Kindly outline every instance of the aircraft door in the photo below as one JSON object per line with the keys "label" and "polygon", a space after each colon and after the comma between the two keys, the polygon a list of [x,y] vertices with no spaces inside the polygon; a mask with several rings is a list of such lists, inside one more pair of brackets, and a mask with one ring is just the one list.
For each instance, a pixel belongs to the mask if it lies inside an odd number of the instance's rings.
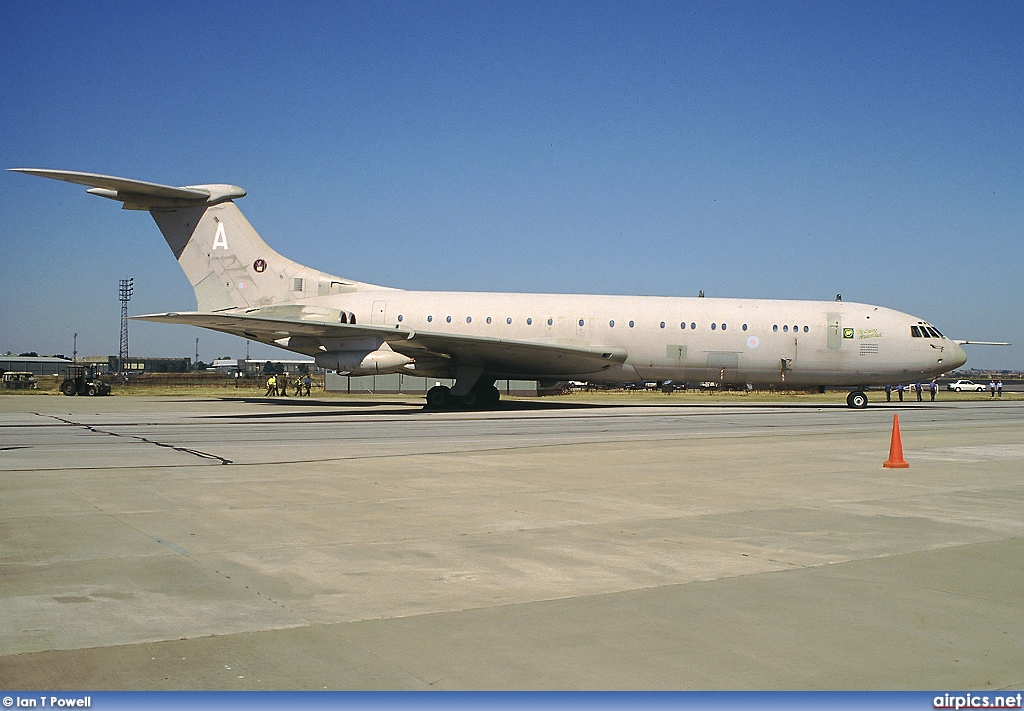
{"label": "aircraft door", "polygon": [[841,348],[842,340],[841,314],[835,313],[827,313],[827,348],[830,350],[837,350]]}
{"label": "aircraft door", "polygon": [[386,305],[386,301],[375,301],[372,306],[371,319],[371,324],[376,325],[385,325]]}

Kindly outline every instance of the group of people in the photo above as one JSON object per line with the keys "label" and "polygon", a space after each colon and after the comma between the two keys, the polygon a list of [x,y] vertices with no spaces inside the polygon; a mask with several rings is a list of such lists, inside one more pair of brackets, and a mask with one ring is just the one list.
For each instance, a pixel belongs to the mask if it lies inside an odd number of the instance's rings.
{"label": "group of people", "polygon": [[[266,396],[287,396],[288,384],[288,378],[284,375],[277,375],[271,374],[267,381],[267,389]],[[309,374],[306,374],[302,377],[296,377],[293,382],[295,390],[294,396],[298,396],[303,395],[310,396],[312,380]]]}
{"label": "group of people", "polygon": [[[938,382],[934,379],[924,387],[920,381],[911,386],[900,384],[895,387],[900,402],[904,402],[904,393],[908,388],[915,392],[917,401],[921,402],[923,399],[922,395],[924,390],[927,389],[930,396],[930,401],[934,402],[938,391]],[[886,384],[885,387],[886,401],[890,403],[893,386]]]}
{"label": "group of people", "polygon": [[[930,401],[935,401],[938,390],[938,384],[935,378],[924,387],[920,381],[910,386],[899,384],[894,388],[890,384],[885,385],[886,402],[890,402],[893,389],[897,392],[898,398],[900,402],[904,401],[904,391],[909,388],[916,393],[916,398],[919,402],[923,400],[922,395],[923,389],[926,387],[930,395]],[[1003,386],[1001,379],[1000,381],[990,381],[989,388],[991,398],[1001,397]]]}

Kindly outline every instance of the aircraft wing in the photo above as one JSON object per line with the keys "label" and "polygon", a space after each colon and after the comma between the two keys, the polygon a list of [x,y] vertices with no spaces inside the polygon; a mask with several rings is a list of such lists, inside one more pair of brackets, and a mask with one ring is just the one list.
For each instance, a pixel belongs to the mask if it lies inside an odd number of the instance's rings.
{"label": "aircraft wing", "polygon": [[176,312],[131,317],[136,320],[197,326],[242,337],[313,356],[328,350],[356,350],[363,343],[377,339],[387,342],[391,349],[425,365],[442,361],[454,366],[473,366],[512,377],[551,377],[599,372],[624,363],[628,354],[620,347],[592,347],[545,341],[529,341],[418,331],[401,326],[394,327],[371,325],[342,324],[300,316],[281,318],[232,313]]}

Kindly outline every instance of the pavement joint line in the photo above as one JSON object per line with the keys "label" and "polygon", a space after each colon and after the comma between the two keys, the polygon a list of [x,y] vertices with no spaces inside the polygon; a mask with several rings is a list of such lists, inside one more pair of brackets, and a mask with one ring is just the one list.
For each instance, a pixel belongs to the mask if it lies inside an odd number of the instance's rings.
{"label": "pavement joint line", "polygon": [[[170,449],[206,459],[216,460],[225,465],[234,463],[231,460],[212,454],[189,448],[181,447],[152,440],[146,438],[138,435],[124,435],[114,432],[99,429],[95,426],[64,419],[55,415],[43,415],[39,413],[32,413],[42,417],[49,417],[70,426],[82,427],[89,431],[100,434],[116,437],[125,437],[137,440],[147,444]],[[25,470],[10,470],[13,471],[27,471]],[[26,470],[29,471],[39,471],[37,470]]]}

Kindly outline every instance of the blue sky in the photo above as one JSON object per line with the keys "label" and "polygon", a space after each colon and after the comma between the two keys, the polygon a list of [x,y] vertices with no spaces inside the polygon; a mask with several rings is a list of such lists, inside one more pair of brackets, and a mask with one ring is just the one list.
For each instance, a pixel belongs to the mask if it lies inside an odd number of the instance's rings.
{"label": "blue sky", "polygon": [[[1013,348],[973,348],[968,366],[1024,369],[1024,328],[1020,276],[1024,271],[1024,7],[1018,2],[779,3],[775,2],[565,3],[412,2],[91,4],[0,1],[0,166],[83,170],[170,184],[233,183],[250,192],[238,205],[269,244],[292,259],[357,280],[415,289],[610,293],[828,299],[835,296],[899,309],[931,321],[952,338],[1014,341]],[[115,354],[119,336],[118,279],[135,278],[131,314],[195,308],[194,295],[149,216],[88,195],[80,187],[4,172],[0,205],[0,351],[70,354],[75,331],[80,355]],[[191,356],[199,336],[201,359],[245,356],[245,341],[197,329],[135,322],[130,327],[134,355]],[[284,353],[254,345],[254,358]]]}

